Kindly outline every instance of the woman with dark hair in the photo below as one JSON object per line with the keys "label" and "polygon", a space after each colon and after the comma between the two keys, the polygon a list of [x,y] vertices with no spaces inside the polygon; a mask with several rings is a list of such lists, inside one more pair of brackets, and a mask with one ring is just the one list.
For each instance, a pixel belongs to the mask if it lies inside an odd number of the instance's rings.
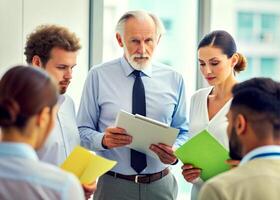
{"label": "woman with dark hair", "polygon": [[[226,130],[228,122],[227,121],[226,115],[230,107],[232,96],[231,90],[237,82],[235,75],[246,68],[246,59],[242,54],[238,53],[235,42],[231,35],[225,31],[217,30],[219,31],[214,31],[206,35],[200,42],[198,46],[198,57],[201,73],[210,86],[199,90],[192,96],[190,107],[190,118],[189,130],[191,137],[192,137],[205,129],[223,145],[228,150],[228,139]],[[203,183],[199,178],[201,172],[200,169],[195,168],[190,164],[186,164],[182,167],[183,171],[182,173],[186,181],[193,183],[192,194],[191,192],[192,199],[196,199],[199,191]]]}
{"label": "woman with dark hair", "polygon": [[58,93],[56,85],[52,79],[44,72],[36,68],[24,66],[16,66],[8,71],[2,78],[0,82],[0,124],[2,131],[2,141],[0,144],[0,200],[17,199],[77,199],[84,199],[83,191],[78,181],[73,175],[63,171],[54,166],[39,161],[34,150],[41,148],[54,125],[54,121],[57,109],[56,102],[57,104]]}

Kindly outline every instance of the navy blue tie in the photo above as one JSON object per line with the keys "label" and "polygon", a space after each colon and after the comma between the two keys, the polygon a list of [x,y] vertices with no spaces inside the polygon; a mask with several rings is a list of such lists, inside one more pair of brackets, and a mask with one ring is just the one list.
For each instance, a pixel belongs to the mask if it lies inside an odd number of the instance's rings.
{"label": "navy blue tie", "polygon": [[[146,108],[145,93],[145,89],[140,75],[141,71],[135,70],[134,69],[133,73],[135,76],[135,81],[133,86],[132,103],[132,113],[135,114],[139,114],[145,116],[146,116]],[[146,155],[142,153],[135,150],[131,149],[131,166],[138,174],[142,171],[147,167]]]}

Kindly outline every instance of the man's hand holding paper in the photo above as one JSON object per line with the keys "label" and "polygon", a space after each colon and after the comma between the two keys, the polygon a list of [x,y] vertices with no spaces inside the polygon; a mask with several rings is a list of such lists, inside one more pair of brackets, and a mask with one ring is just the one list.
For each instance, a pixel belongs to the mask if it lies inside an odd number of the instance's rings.
{"label": "man's hand holding paper", "polygon": [[102,144],[104,147],[109,149],[123,146],[128,145],[132,142],[132,136],[128,135],[126,132],[126,130],[118,127],[108,127],[105,131],[104,138],[103,136]]}
{"label": "man's hand holding paper", "polygon": [[167,164],[171,164],[175,163],[177,159],[175,155],[174,156],[174,151],[170,145],[163,144],[159,143],[161,144],[152,144],[150,147],[150,148],[153,152],[157,154],[162,163]]}

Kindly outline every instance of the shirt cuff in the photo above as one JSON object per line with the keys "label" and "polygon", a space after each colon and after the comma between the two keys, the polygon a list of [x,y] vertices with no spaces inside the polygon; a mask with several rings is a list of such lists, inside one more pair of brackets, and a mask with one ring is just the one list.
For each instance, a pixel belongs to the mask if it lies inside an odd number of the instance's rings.
{"label": "shirt cuff", "polygon": [[100,133],[96,135],[95,136],[93,142],[94,140],[94,145],[97,149],[98,150],[107,150],[107,148],[104,148],[103,144],[102,146],[102,141],[105,133]]}
{"label": "shirt cuff", "polygon": [[199,177],[195,179],[191,182],[191,183],[199,185],[201,185],[205,182]]}
{"label": "shirt cuff", "polygon": [[176,165],[177,164],[179,160],[177,158],[176,160],[173,164],[172,162],[171,165]]}

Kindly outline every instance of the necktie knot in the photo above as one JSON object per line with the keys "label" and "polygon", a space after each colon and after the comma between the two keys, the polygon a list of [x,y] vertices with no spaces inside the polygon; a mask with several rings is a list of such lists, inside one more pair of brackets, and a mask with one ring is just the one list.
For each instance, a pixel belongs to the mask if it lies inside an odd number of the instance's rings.
{"label": "necktie knot", "polygon": [[138,78],[141,77],[141,75],[140,77],[141,71],[137,70],[134,70],[133,73],[135,76],[136,77]]}

